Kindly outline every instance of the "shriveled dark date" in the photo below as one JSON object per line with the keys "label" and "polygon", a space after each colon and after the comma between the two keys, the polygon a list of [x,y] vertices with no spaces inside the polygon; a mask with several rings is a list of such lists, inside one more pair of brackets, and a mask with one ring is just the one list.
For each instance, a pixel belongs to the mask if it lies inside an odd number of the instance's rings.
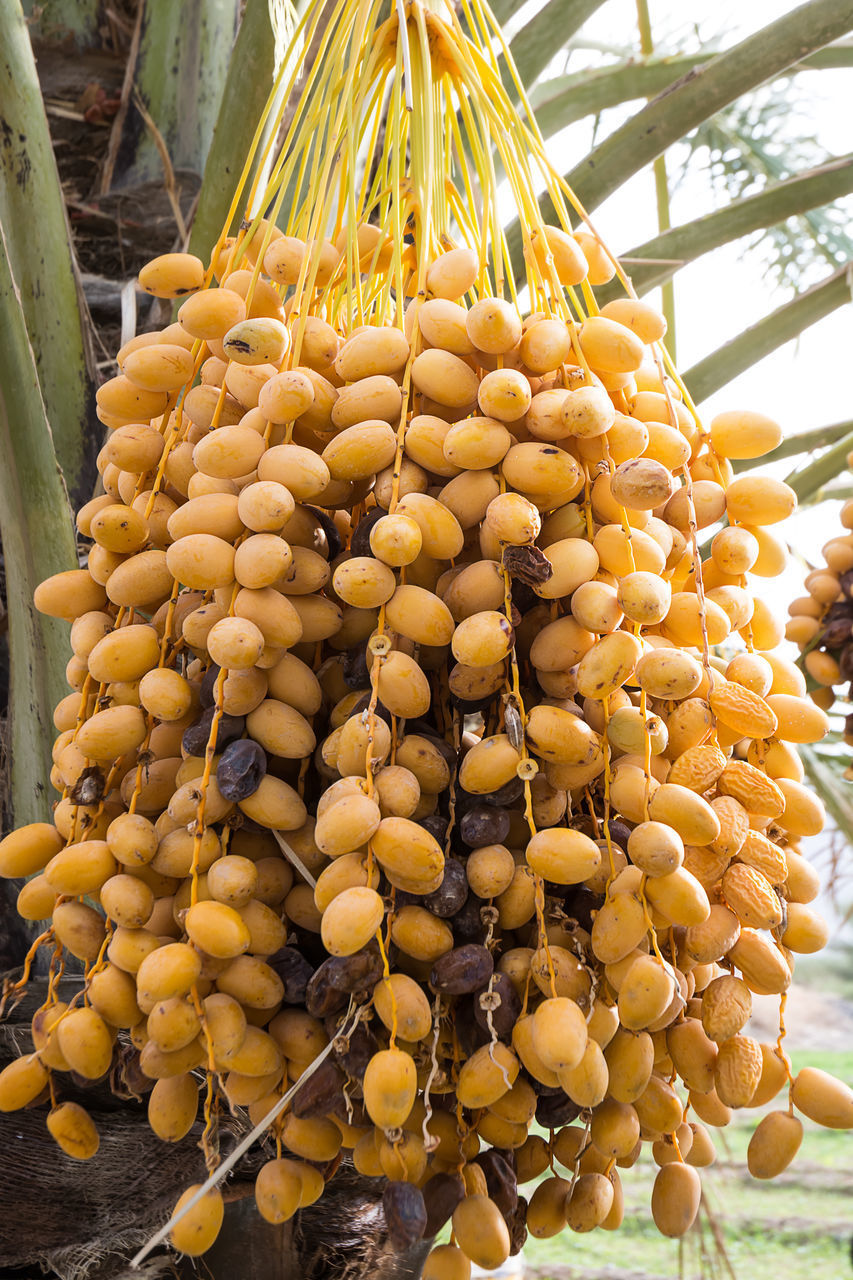
{"label": "shriveled dark date", "polygon": [[216,776],[217,786],[225,799],[236,802],[243,800],[255,793],[266,773],[267,766],[266,754],[261,746],[250,739],[241,739],[228,745],[222,753],[217,767]]}
{"label": "shriveled dark date", "polygon": [[[182,748],[187,755],[203,756],[206,750],[216,709],[210,705],[202,713],[195,722],[185,730],[182,740]],[[226,746],[240,738],[245,729],[245,718],[241,716],[234,716],[223,713],[218,721],[214,748],[214,752],[222,752]]]}
{"label": "shriveled dark date", "polygon": [[309,1077],[295,1095],[292,1104],[292,1111],[297,1117],[324,1116],[334,1109],[346,1081],[344,1074],[334,1063],[326,1059]]}
{"label": "shriveled dark date", "polygon": [[487,985],[494,969],[493,959],[486,947],[475,944],[467,944],[447,952],[436,961],[430,975],[430,986],[435,991],[447,995],[458,995],[467,994],[480,990]]}
{"label": "shriveled dark date", "polygon": [[435,915],[441,918],[452,918],[464,905],[468,896],[468,883],[464,865],[456,859],[448,859],[445,863],[443,879],[438,889],[423,897],[423,905]]}
{"label": "shriveled dark date", "polygon": [[459,1175],[439,1172],[427,1180],[422,1189],[422,1193],[427,1213],[427,1219],[424,1234],[428,1237],[434,1236],[448,1222],[454,1211],[465,1195],[464,1182]]}
{"label": "shriveled dark date", "polygon": [[403,1252],[423,1238],[427,1224],[427,1213],[422,1192],[412,1183],[401,1181],[389,1181],[384,1190],[382,1200],[388,1231],[388,1241],[394,1252]]}

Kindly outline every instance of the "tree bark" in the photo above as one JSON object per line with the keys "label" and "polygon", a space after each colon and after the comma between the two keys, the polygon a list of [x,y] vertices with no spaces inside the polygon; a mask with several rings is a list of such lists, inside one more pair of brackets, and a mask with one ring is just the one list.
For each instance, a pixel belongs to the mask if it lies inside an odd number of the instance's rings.
{"label": "tree bark", "polygon": [[[257,1169],[276,1154],[273,1143],[265,1151],[256,1146],[240,1161],[222,1191],[227,1202],[224,1226],[214,1246],[199,1262],[161,1248],[139,1273],[129,1271],[129,1259],[165,1222],[182,1191],[206,1177],[199,1142],[202,1121],[177,1145],[159,1141],[147,1123],[144,1094],[134,1099],[127,1086],[145,1087],[135,1065],[138,1056],[122,1034],[109,1077],[93,1083],[60,1072],[53,1076],[58,1099],[80,1102],[92,1116],[102,1140],[96,1157],[84,1163],[63,1155],[46,1132],[47,1095],[22,1111],[0,1114],[0,1204],[0,1277],[27,1267],[26,1280],[41,1274],[40,1267],[59,1280],[147,1280],[176,1275],[189,1280],[327,1280],[416,1280],[432,1242],[425,1241],[400,1256],[389,1251],[381,1197],[385,1180],[361,1176],[347,1159],[337,1167],[321,1200],[282,1225],[267,1224],[257,1211],[252,1190]],[[12,1003],[0,1024],[0,1067],[32,1048],[29,1023],[45,998],[45,980],[32,979],[17,1006]],[[248,1128],[248,1117],[238,1111],[236,1118],[223,1118],[220,1126],[223,1155]],[[62,978],[57,997],[69,1001],[80,980]],[[19,973],[0,974],[0,989],[4,976],[14,982]]]}
{"label": "tree bark", "polygon": [[11,273],[18,288],[56,453],[75,507],[89,498],[96,475],[95,459],[102,432],[85,425],[94,422],[94,364],[85,304],[78,286],[67,219],[32,49],[19,0],[4,0],[0,5],[0,223],[4,230]]}

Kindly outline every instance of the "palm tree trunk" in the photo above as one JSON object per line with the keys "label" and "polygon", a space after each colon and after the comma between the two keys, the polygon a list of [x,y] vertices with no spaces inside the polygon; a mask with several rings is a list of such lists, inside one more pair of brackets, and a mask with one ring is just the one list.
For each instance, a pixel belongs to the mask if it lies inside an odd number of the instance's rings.
{"label": "palm tree trunk", "polygon": [[209,150],[233,46],[240,0],[183,0],[179,5],[170,0],[140,0],[139,24],[127,70],[124,96],[126,108],[116,119],[110,157],[102,178],[102,191],[125,188],[162,179],[163,163],[156,137],[131,99],[134,90],[159,133],[173,169],[188,169],[201,174]]}
{"label": "palm tree trunk", "polygon": [[78,286],[66,214],[32,50],[20,0],[4,0],[0,5],[0,224],[4,228],[9,269],[19,292],[57,457],[75,506],[89,498],[96,474],[95,457],[103,430],[87,429],[94,420],[94,364],[89,337],[88,314]]}
{"label": "palm tree trunk", "polygon": [[52,715],[55,705],[68,691],[64,676],[68,653],[68,625],[35,612],[32,593],[39,582],[52,573],[77,566],[72,519],[37,374],[34,352],[27,334],[24,306],[14,278],[5,228],[0,227],[0,456],[0,528],[5,566],[10,658],[10,740],[8,746],[11,777],[10,805],[16,824],[48,820],[50,812],[48,785],[54,729]]}

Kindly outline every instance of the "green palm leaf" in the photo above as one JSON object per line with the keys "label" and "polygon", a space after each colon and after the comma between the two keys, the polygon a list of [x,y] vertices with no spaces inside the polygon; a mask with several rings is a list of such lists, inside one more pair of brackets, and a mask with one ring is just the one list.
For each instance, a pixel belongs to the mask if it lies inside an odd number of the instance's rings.
{"label": "green palm leaf", "polygon": [[701,402],[741,373],[833,311],[851,301],[850,265],[846,264],[820,283],[792,300],[730,340],[685,372],[683,377],[695,400]]}
{"label": "green palm leaf", "polygon": [[[768,185],[757,194],[732,201],[726,207],[665,232],[627,251],[623,258],[635,287],[641,295],[669,280],[682,267],[721,246],[836,200],[853,192],[853,153],[827,161],[810,170]],[[619,290],[602,290],[602,297],[617,296]]]}
{"label": "green palm leaf", "polygon": [[[622,63],[549,78],[540,84],[532,93],[530,100],[545,138],[579,120],[631,101],[653,97],[696,69],[709,63],[718,54],[697,52],[640,60],[631,59]],[[791,68],[792,72],[821,69],[846,68],[853,66],[853,43],[839,42],[808,55]]]}

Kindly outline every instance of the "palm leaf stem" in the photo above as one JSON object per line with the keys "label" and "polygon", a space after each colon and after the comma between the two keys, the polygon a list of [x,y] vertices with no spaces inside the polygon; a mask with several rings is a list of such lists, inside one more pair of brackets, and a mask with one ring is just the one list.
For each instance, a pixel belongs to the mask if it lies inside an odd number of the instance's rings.
{"label": "palm leaf stem", "polygon": [[[545,138],[579,120],[631,101],[652,98],[682,77],[711,62],[719,54],[698,52],[638,60],[633,59],[613,65],[557,76],[544,81],[531,93],[531,102]],[[812,53],[787,69],[793,74],[811,70],[840,69],[853,67],[853,42],[840,41]]]}
{"label": "palm leaf stem", "polygon": [[695,401],[701,402],[763,358],[839,307],[851,301],[850,265],[847,264],[822,281],[739,334],[685,372],[684,379]]}
{"label": "palm leaf stem", "polygon": [[85,427],[94,410],[93,387],[94,359],[83,317],[88,318],[77,278],[63,196],[48,129],[32,47],[19,0],[0,2],[0,224],[4,229],[11,274],[21,295],[23,310],[57,454],[73,498],[80,503],[88,499],[96,472],[94,460],[98,444]]}

